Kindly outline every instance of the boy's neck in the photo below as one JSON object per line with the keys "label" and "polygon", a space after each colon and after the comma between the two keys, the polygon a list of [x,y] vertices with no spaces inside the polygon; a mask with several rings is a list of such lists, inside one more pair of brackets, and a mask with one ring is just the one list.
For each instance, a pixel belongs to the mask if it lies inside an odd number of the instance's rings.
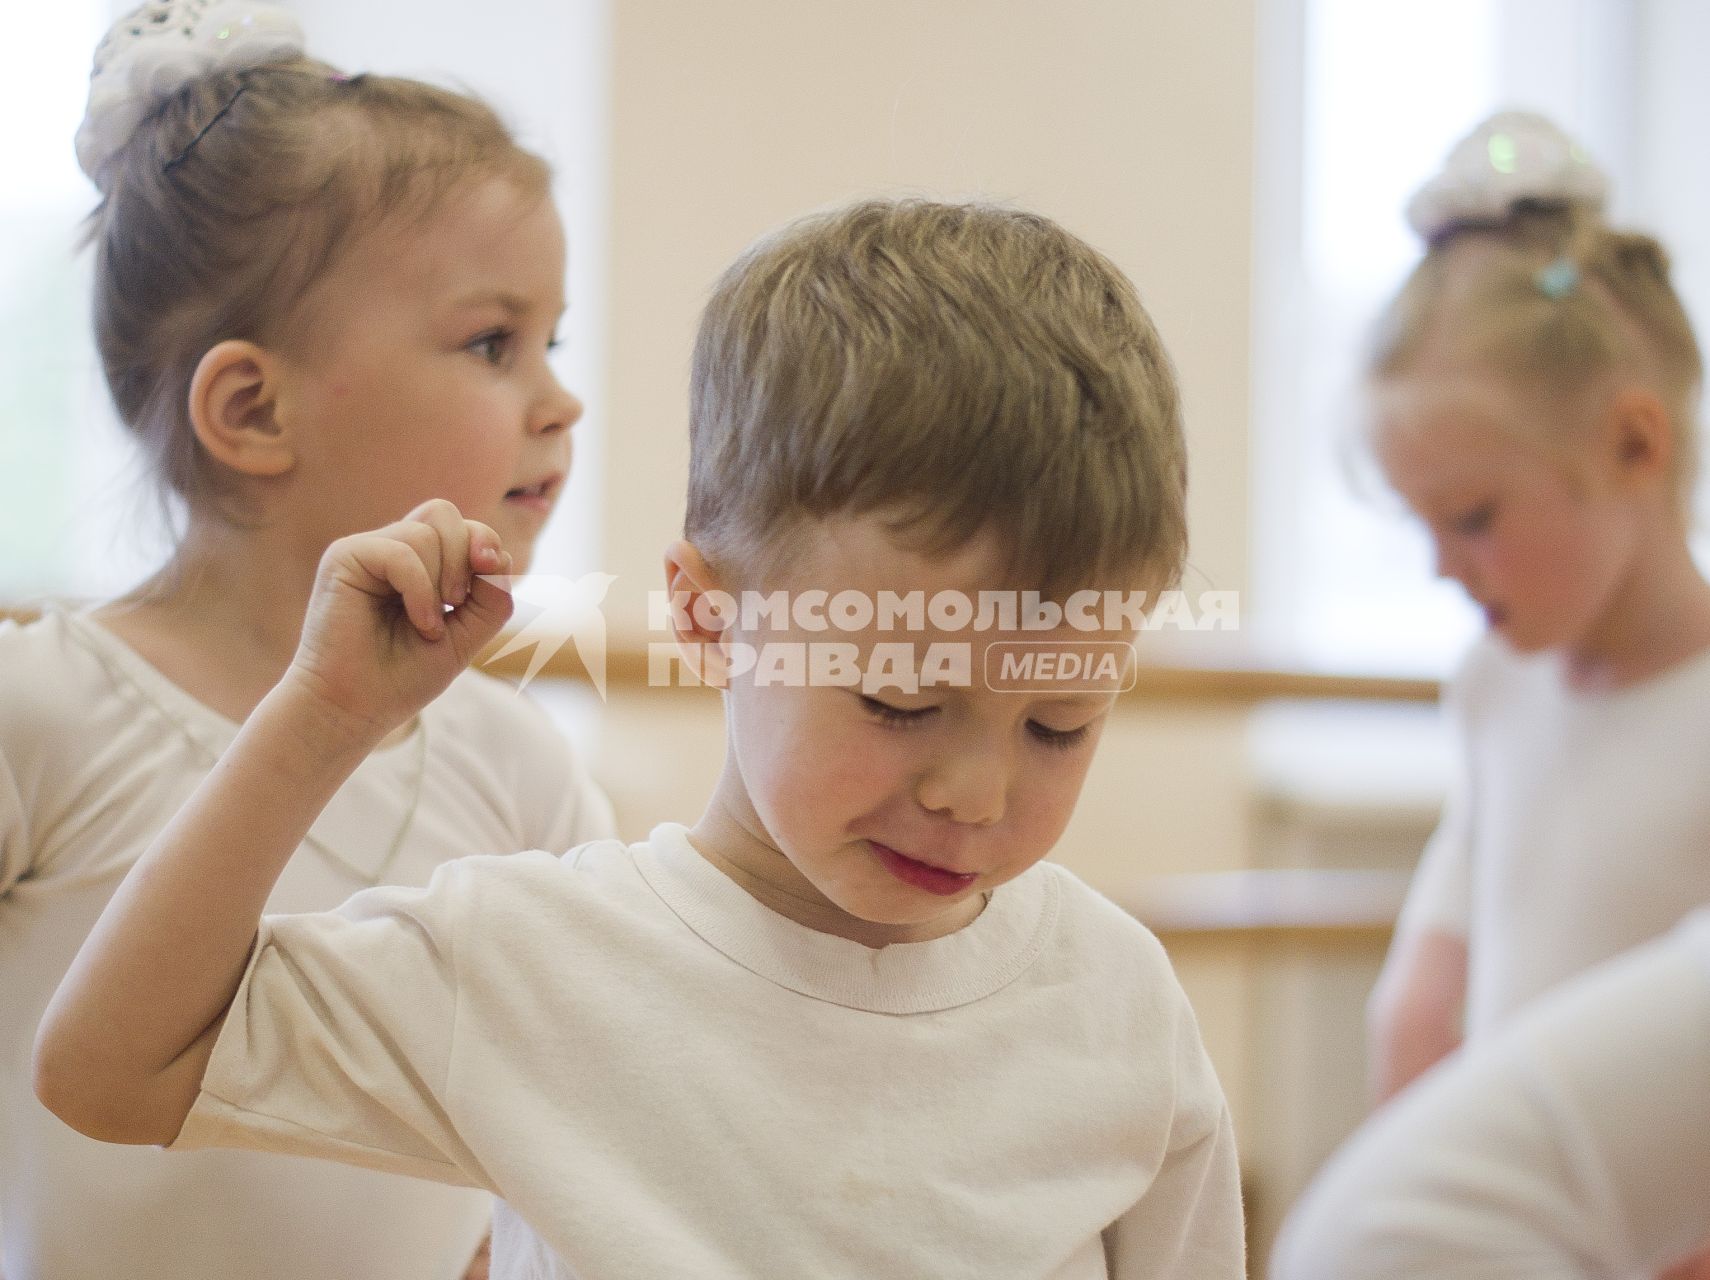
{"label": "boy's neck", "polygon": [[[773,844],[750,805],[731,804],[724,776],[702,817],[688,833],[689,842],[699,854],[761,904],[802,926],[875,949],[894,944],[922,942],[945,937],[971,924],[982,911],[990,895],[979,896],[959,905],[965,908],[919,924],[890,924],[863,920],[839,908],[816,889]],[[747,818],[732,812],[733,808],[747,808]],[[727,777],[733,767],[727,758],[724,772]]]}

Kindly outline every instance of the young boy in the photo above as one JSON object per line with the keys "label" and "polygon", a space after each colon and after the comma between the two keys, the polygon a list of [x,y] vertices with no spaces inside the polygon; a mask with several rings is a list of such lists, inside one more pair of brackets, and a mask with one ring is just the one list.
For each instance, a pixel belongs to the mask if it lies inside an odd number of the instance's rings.
{"label": "young boy", "polygon": [[[721,280],[703,318],[692,377],[692,476],[684,538],[665,555],[679,645],[725,694],[728,756],[713,798],[693,829],[663,824],[645,842],[452,863],[423,891],[371,890],[332,914],[259,918],[281,863],[351,768],[458,673],[509,616],[498,537],[442,502],[328,550],[295,664],[114,900],[49,1009],[37,1045],[37,1092],[68,1124],[114,1142],[241,1146],[308,1154],[484,1188],[496,1194],[496,1277],[1236,1277],[1242,1274],[1241,1221],[1230,1119],[1186,1001],[1152,935],[1045,857],[1066,824],[1121,676],[1086,656],[1130,651],[1134,595],[1173,585],[1184,557],[1184,465],[1177,396],[1165,352],[1130,286],[1107,260],[1044,218],[977,206],[874,202],[801,222],[754,247]],[[1091,671],[1067,687],[1039,671]]]}

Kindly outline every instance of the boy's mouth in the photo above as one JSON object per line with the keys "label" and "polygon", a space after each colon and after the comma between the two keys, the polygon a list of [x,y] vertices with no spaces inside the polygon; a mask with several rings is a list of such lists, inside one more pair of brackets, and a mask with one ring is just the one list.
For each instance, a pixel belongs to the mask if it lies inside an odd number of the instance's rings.
{"label": "boy's mouth", "polygon": [[953,872],[909,857],[885,845],[869,840],[869,844],[880,861],[893,876],[905,883],[939,896],[951,896],[964,890],[978,879],[978,874]]}

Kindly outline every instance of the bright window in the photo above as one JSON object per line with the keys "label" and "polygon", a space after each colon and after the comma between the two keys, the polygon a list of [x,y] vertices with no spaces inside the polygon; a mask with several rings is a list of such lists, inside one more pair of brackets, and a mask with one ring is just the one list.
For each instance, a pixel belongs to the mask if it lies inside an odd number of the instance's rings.
{"label": "bright window", "polygon": [[0,117],[10,121],[7,181],[0,188],[0,601],[15,601],[51,591],[83,588],[121,576],[137,564],[136,520],[123,512],[129,454],[108,414],[89,335],[86,256],[75,251],[80,224],[95,202],[95,192],[76,166],[71,142],[83,110],[91,52],[107,21],[107,4],[88,0],[52,6],[24,6],[8,16],[7,40],[0,42]]}

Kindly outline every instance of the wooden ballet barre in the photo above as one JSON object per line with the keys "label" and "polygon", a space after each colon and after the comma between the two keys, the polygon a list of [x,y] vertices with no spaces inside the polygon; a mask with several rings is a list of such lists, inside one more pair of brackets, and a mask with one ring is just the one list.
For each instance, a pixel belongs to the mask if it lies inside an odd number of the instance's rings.
{"label": "wooden ballet barre", "polygon": [[1195,873],[1149,877],[1128,890],[1110,896],[1167,943],[1249,943],[1321,948],[1387,946],[1411,876],[1406,871],[1301,869]]}
{"label": "wooden ballet barre", "polygon": [[[1200,703],[1252,704],[1279,698],[1351,699],[1432,703],[1439,699],[1440,682],[1427,678],[1319,672],[1267,665],[1254,656],[1217,664],[1154,660],[1143,653],[1133,686],[1122,695],[1123,701],[1174,701]],[[656,687],[649,684],[649,660],[645,648],[631,645],[607,649],[606,682],[609,691],[679,693],[685,686]],[[572,646],[564,646],[546,662],[536,677],[590,683],[587,671]],[[521,651],[485,664],[482,669],[507,678],[520,678],[529,667],[529,652]],[[501,637],[489,652],[502,650],[508,637]],[[1233,652],[1224,648],[1219,657],[1234,659]]]}
{"label": "wooden ballet barre", "polygon": [[[1125,701],[1251,704],[1279,698],[1349,699],[1431,703],[1439,699],[1440,683],[1429,678],[1316,671],[1268,659],[1260,652],[1225,643],[1207,644],[1203,650],[1209,661],[1183,660],[1182,653],[1197,653],[1196,646],[1184,645],[1153,653],[1144,646],[1134,685],[1122,695]],[[626,692],[679,693],[685,686],[657,687],[649,683],[649,658],[644,646],[628,643],[607,648],[606,687]],[[536,677],[591,684],[590,676],[572,645],[565,645],[544,664]],[[480,665],[491,674],[519,680],[528,669],[532,652],[526,649]],[[28,605],[0,606],[0,621],[28,622],[39,616],[39,609]],[[486,652],[498,653],[511,637],[507,631]]]}

